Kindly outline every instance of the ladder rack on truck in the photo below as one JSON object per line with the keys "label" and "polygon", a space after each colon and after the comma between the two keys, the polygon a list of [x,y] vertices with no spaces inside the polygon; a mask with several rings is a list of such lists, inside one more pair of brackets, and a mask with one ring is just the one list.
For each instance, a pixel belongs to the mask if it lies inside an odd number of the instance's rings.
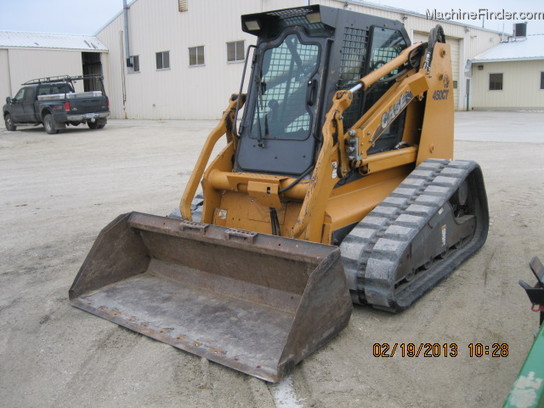
{"label": "ladder rack on truck", "polygon": [[95,79],[103,80],[103,75],[97,74],[91,74],[89,75],[85,75],[73,76],[67,75],[55,76],[33,79],[25,82],[21,85],[35,85],[51,83],[66,82],[72,82],[80,80]]}

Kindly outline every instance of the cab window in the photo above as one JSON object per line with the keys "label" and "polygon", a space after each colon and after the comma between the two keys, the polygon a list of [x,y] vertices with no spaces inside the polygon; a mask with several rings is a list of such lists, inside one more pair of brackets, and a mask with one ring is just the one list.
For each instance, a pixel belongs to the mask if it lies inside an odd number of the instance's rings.
{"label": "cab window", "polygon": [[266,49],[263,56],[262,69],[257,88],[258,96],[254,113],[254,118],[251,130],[251,137],[255,139],[269,138],[282,139],[294,139],[305,140],[310,134],[312,117],[310,108],[306,102],[310,80],[317,70],[319,62],[319,46],[314,44],[304,44],[295,33],[286,37],[283,42],[276,47]]}
{"label": "cab window", "polygon": [[73,92],[71,88],[68,84],[64,83],[57,83],[59,84],[44,85],[40,86],[38,93],[38,95],[45,95],[63,93],[68,93]]}
{"label": "cab window", "polygon": [[24,98],[26,88],[21,88],[17,93],[13,99],[17,101],[22,101]]}

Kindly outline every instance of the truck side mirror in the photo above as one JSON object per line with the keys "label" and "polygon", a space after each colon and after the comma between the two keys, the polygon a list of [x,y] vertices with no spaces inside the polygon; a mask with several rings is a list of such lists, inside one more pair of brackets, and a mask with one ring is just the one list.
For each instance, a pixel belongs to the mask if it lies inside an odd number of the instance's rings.
{"label": "truck side mirror", "polygon": [[6,100],[6,102],[8,105],[12,104],[13,101],[12,101],[11,97],[7,97]]}

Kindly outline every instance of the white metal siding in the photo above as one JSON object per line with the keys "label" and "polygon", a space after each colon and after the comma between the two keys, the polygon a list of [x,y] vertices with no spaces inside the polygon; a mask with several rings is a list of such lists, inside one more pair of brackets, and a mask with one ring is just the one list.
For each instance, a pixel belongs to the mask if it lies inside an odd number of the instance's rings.
{"label": "white metal siding", "polygon": [[[218,118],[226,106],[230,95],[238,91],[243,63],[227,63],[226,42],[245,40],[245,46],[255,43],[255,37],[241,32],[240,15],[309,4],[304,0],[238,0],[234,2],[221,2],[214,0],[188,1],[188,12],[178,12],[178,1],[172,0],[158,2],[150,0],[138,0],[130,6],[129,20],[131,55],[140,55],[140,73],[126,74],[122,41],[123,27],[122,14],[96,36],[109,48],[109,55],[103,57],[111,110],[114,117],[158,119],[203,119]],[[447,35],[453,38],[464,38],[465,50],[460,50],[461,42],[455,44],[458,63],[454,69],[458,76],[465,74],[460,68],[462,58],[473,56],[499,42],[499,34],[473,28],[467,32],[466,27],[446,22],[441,22]],[[419,16],[408,15],[404,21],[408,34],[414,31],[427,32],[438,23]],[[351,10],[401,21],[403,13],[349,3]],[[205,62],[203,66],[189,67],[188,47],[204,45]],[[157,71],[155,67],[155,52],[170,51],[170,69]],[[344,7],[345,2],[336,0],[320,0],[312,2],[334,7]],[[123,91],[126,87],[126,103],[123,108]],[[457,79],[459,86],[464,88],[464,80]]]}
{"label": "white metal siding", "polygon": [[12,92],[10,80],[9,61],[8,49],[0,49],[0,97],[2,98],[0,103],[2,104],[5,97],[9,96],[13,96],[13,92]]}
{"label": "white metal siding", "polygon": [[[544,110],[544,90],[540,90],[540,72],[544,71],[544,60],[539,61],[524,61],[508,62],[486,63],[475,63],[472,67],[472,90],[470,107],[474,109],[535,109]],[[489,73],[503,73],[503,90],[489,90]],[[479,65],[483,66],[482,70],[478,69]]]}
{"label": "white metal siding", "polygon": [[[348,9],[355,11],[400,21],[404,24],[408,34],[412,36],[412,41],[427,41],[429,31],[438,24],[442,26],[446,35],[447,42],[450,43],[452,50],[452,70],[454,76],[458,82],[458,86],[454,93],[456,109],[465,109],[466,77],[464,70],[466,60],[500,43],[500,35],[493,32],[450,22],[429,20],[424,15],[420,16],[389,10],[383,10],[378,7],[373,7],[370,5],[360,5],[349,3]],[[346,1],[332,0],[320,0],[315,2],[332,7],[344,7]],[[413,34],[418,32],[421,36],[414,40]]]}
{"label": "white metal siding", "polygon": [[[104,75],[106,92],[109,96],[111,116],[115,118],[129,118],[125,115],[124,104],[124,96],[125,92],[124,77],[125,68],[123,46],[122,42],[123,40],[123,22],[122,18],[116,18],[101,32],[99,37],[102,42],[107,44],[109,52],[101,55],[101,59]],[[140,65],[142,60],[140,57]]]}
{"label": "white metal siding", "polygon": [[[122,109],[122,88],[124,68],[119,67],[120,55],[124,54],[120,40],[120,34],[123,29],[123,19],[122,14],[98,35],[99,39],[107,44],[110,52],[109,63],[114,68],[110,70],[111,78],[108,83],[112,101],[111,109],[115,117],[159,119],[201,119],[218,118],[226,107],[231,94],[238,92],[243,63],[228,63],[226,45],[230,41],[245,40],[245,46],[255,43],[255,37],[242,32],[240,26],[240,14],[261,12],[261,1],[249,0],[238,0],[235,8],[231,2],[192,1],[188,3],[188,12],[179,12],[177,2],[173,1],[157,3],[152,1],[140,0],[131,5],[129,12],[130,54],[140,56],[140,73],[124,74],[126,83],[126,110]],[[204,45],[205,65],[189,67],[189,48]],[[155,52],[170,51],[170,69],[157,70],[155,64]]]}
{"label": "white metal siding", "polygon": [[[82,75],[82,60],[80,51],[67,51],[40,49],[21,49],[13,48],[7,50],[9,61],[9,74],[6,78],[10,78],[12,94],[15,94],[18,90],[23,82],[33,79],[42,77],[64,75]],[[81,83],[81,88],[76,90],[83,90]]]}

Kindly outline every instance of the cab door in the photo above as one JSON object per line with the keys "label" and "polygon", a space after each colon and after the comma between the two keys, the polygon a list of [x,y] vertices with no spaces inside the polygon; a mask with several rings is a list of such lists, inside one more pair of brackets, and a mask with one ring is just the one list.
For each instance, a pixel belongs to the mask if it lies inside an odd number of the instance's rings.
{"label": "cab door", "polygon": [[15,123],[20,123],[24,121],[24,98],[27,88],[21,88],[17,93],[14,98],[11,99],[10,112],[12,119]]}
{"label": "cab door", "polygon": [[287,30],[274,41],[262,42],[257,47],[255,64],[253,70],[247,105],[242,125],[240,141],[236,157],[236,167],[240,171],[277,174],[298,175],[302,174],[313,165],[316,146],[319,141],[320,130],[318,121],[324,59],[322,51],[326,44],[326,40],[321,38],[310,38],[301,30]]}
{"label": "cab door", "polygon": [[35,104],[37,91],[38,87],[29,87],[25,88],[25,92],[23,102],[23,121],[29,123],[36,122],[35,108]]}

